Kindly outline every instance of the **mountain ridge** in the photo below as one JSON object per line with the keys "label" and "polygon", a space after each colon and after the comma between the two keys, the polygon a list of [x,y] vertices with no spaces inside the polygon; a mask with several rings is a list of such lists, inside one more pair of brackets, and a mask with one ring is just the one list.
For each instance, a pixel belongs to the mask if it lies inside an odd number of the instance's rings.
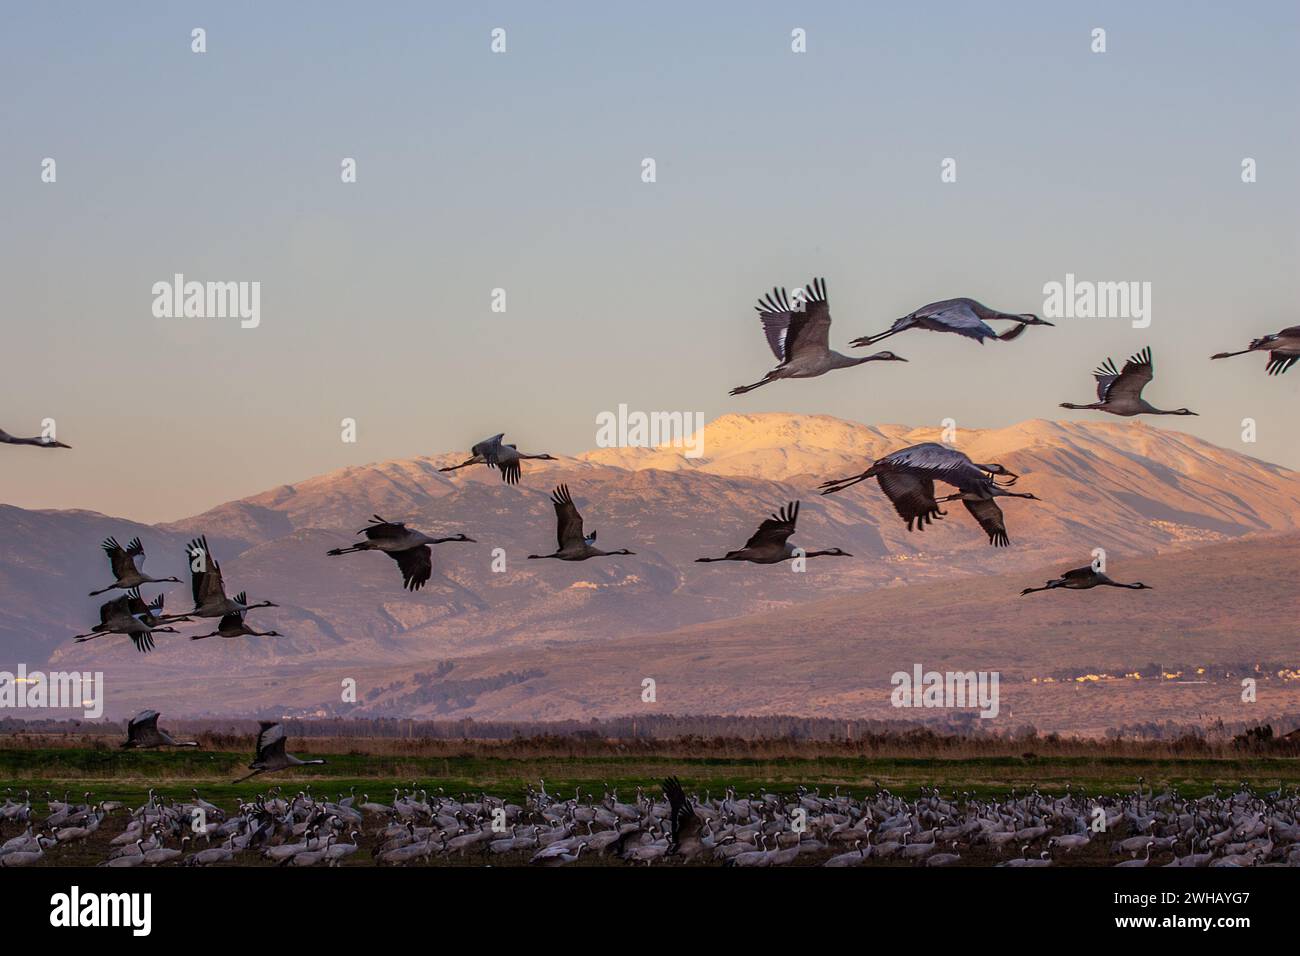
{"label": "mountain ridge", "polygon": [[[701,466],[662,468],[610,465],[606,449],[558,461],[525,461],[522,484],[509,487],[484,466],[440,474],[438,467],[463,460],[457,452],[343,468],[218,506],[181,521],[150,525],[80,510],[34,512],[0,505],[0,602],[0,668],[20,662],[105,670],[129,696],[182,675],[261,674],[353,674],[395,666],[415,670],[433,661],[651,634],[880,589],[993,575],[1071,561],[1081,565],[1095,547],[1117,560],[1300,531],[1300,475],[1173,431],[1127,424],[1035,421],[993,430],[956,432],[957,446],[979,460],[999,461],[1022,475],[1018,487],[1045,500],[1005,503],[1011,548],[994,548],[961,507],[922,532],[909,534],[873,481],[830,497],[817,494],[819,481],[860,471],[877,455],[938,434],[935,428],[860,425],[824,416],[738,415],[719,419]],[[184,544],[197,533],[206,533],[230,588],[281,606],[255,612],[254,625],[288,635],[282,639],[189,642],[164,636],[155,652],[139,656],[119,637],[72,645],[68,639],[94,621],[102,599],[85,596],[111,579],[98,543],[109,534],[144,539],[150,574],[185,577]],[[373,513],[437,534],[464,531],[478,543],[437,546],[432,581],[416,594],[403,591],[394,562],[379,554],[326,557],[326,550],[351,542]],[[811,549],[841,546],[855,557],[811,559],[805,574],[780,566],[693,563],[741,546],[765,516],[792,499],[803,501],[795,543]],[[574,563],[525,560],[554,546],[555,524],[549,491],[559,481],[569,484],[587,525],[607,548],[629,547],[636,555]],[[188,585],[161,588],[172,612],[187,608]],[[212,702],[234,699],[221,688],[209,691]]]}

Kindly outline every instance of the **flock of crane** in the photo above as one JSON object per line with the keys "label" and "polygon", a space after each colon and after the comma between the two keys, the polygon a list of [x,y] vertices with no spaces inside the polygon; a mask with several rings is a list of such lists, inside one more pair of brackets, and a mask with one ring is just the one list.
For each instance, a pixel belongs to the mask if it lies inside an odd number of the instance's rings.
{"label": "flock of crane", "polygon": [[[72,803],[47,797],[48,813],[38,825],[30,795],[0,805],[0,823],[16,822],[26,830],[0,844],[0,867],[33,865],[61,847],[86,842],[119,809],[128,823],[110,842],[105,866],[210,865],[260,856],[284,866],[341,865],[359,852],[365,834],[375,863],[401,865],[450,858],[525,857],[537,865],[577,863],[585,854],[647,864],[667,860],[761,867],[815,863],[838,868],[892,860],[938,867],[992,854],[1008,866],[1049,866],[1119,830],[1132,834],[1111,844],[1122,865],[1219,866],[1300,865],[1300,796],[1285,793],[1259,794],[1247,787],[1192,800],[1171,792],[1094,798],[1071,792],[1054,799],[1036,790],[999,801],[927,790],[913,802],[882,789],[866,797],[808,792],[690,797],[672,777],[664,782],[662,801],[640,791],[631,803],[620,802],[616,790],[561,799],[530,787],[523,806],[487,796],[433,796],[414,787],[383,804],[352,794],[324,801],[307,790],[287,799],[276,789],[257,796],[230,815],[198,796],[179,803],[153,794],[136,809],[108,801]],[[251,602],[245,590],[231,598],[205,536],[187,545],[193,609],[166,614],[162,594],[146,604],[141,586],[181,582],[181,578],[148,576],[141,539],[102,542],[114,581],[90,593],[124,592],[101,606],[99,622],[75,641],[125,634],[142,653],[155,647],[154,634],[179,632],[171,625],[216,619],[216,629],[190,639],[279,636],[249,627],[245,616],[274,602]],[[1010,541],[999,499],[1041,500],[1031,493],[1010,490],[1020,477],[998,462],[980,463],[939,443],[921,443],[884,455],[859,474],[824,482],[820,493],[836,494],[872,477],[910,532],[945,517],[941,504],[959,500],[995,547]],[[731,390],[735,396],[781,379],[811,377],[869,362],[906,360],[888,350],[853,358],[829,349],[830,313],[825,281],[819,279],[792,295],[776,288],[756,306],[764,333],[779,364],[758,382]],[[859,348],[911,329],[952,333],[978,341],[1014,341],[1030,325],[1053,325],[1035,315],[999,312],[966,297],[933,303],[895,321],[887,331],[850,342]],[[357,543],[327,551],[330,556],[377,550],[396,562],[405,588],[417,592],[432,575],[432,545],[475,540],[463,534],[433,536],[375,515]],[[1188,408],[1159,409],[1141,397],[1154,375],[1149,347],[1118,368],[1109,358],[1096,369],[1097,402],[1061,406],[1127,416],[1147,414],[1195,415]],[[853,557],[839,548],[806,551],[792,545],[801,503],[792,501],[764,520],[742,548],[697,561],[773,564],[804,557]],[[635,552],[597,548],[566,484],[553,490],[557,549],[528,558],[576,561]],[[527,454],[504,442],[504,432],[473,445],[468,459],[442,472],[483,464],[512,486],[521,482],[525,460],[555,460],[550,454]],[[263,721],[248,775],[235,782],[325,760],[302,760],[287,752],[283,725]],[[1299,326],[1253,340],[1247,350],[1212,355],[1214,359],[1267,350],[1269,376],[1284,373],[1300,359]],[[159,712],[146,709],[129,722],[125,748],[196,747],[157,728]],[[1020,592],[1111,587],[1146,590],[1147,584],[1115,582],[1092,565]],[[16,438],[0,430],[0,443],[68,449],[53,438]],[[989,322],[1013,323],[999,334]],[[939,496],[936,481],[956,490]]]}
{"label": "flock of crane", "polygon": [[529,786],[521,804],[485,794],[452,796],[416,788],[394,789],[391,802],[377,802],[353,790],[332,800],[313,796],[310,787],[287,798],[278,787],[252,797],[230,814],[192,790],[190,800],[165,799],[151,789],[144,803],[134,809],[118,801],[58,800],[46,793],[47,814],[39,822],[30,794],[7,793],[0,820],[26,829],[0,844],[0,868],[63,862],[68,847],[89,844],[109,818],[120,811],[126,823],[110,840],[94,839],[104,867],[125,867],[263,862],[295,867],[336,866],[363,861],[365,848],[376,865],[498,861],[560,866],[594,858],[635,864],[686,863],[755,867],[810,865],[842,867],[895,863],[934,867],[993,862],[1008,867],[1040,867],[1111,858],[1118,867],[1221,867],[1300,866],[1300,794],[1282,789],[1263,794],[1244,784],[1237,791],[1187,799],[1174,789],[1157,794],[1140,782],[1133,793],[1091,797],[1067,787],[1064,796],[1051,797],[1035,789],[998,800],[925,788],[914,801],[881,789],[864,796],[808,791],[688,795],[676,777],[663,780],[661,799],[639,789],[629,802],[607,787],[601,796],[579,790],[566,799]]}
{"label": "flock of crane", "polygon": [[154,634],[179,632],[170,624],[191,622],[195,619],[218,619],[217,630],[208,633],[191,635],[191,639],[281,636],[276,631],[257,631],[245,623],[245,615],[252,609],[279,606],[270,601],[250,602],[246,592],[241,591],[232,599],[227,596],[220,566],[211,553],[205,535],[191,541],[186,550],[190,568],[194,608],[184,614],[170,615],[164,612],[164,597],[160,595],[146,605],[138,589],[145,584],[180,583],[177,577],[153,578],[141,569],[146,556],[138,536],[123,548],[115,538],[109,537],[101,545],[108,559],[115,580],[103,588],[90,592],[93,596],[117,589],[125,590],[124,594],[103,604],[100,609],[100,621],[87,633],[74,636],[74,641],[79,643],[110,635],[126,635],[140,652],[148,652],[155,647]]}
{"label": "flock of crane", "polygon": [[[938,443],[921,443],[885,455],[859,474],[823,483],[821,494],[834,494],[872,477],[910,531],[919,531],[947,514],[939,505],[959,499],[993,546],[1006,547],[1010,540],[999,498],[1039,500],[1033,493],[1009,491],[1019,477],[999,463],[977,463],[961,452]],[[228,598],[219,565],[201,536],[186,548],[195,607],[182,614],[165,614],[161,595],[147,604],[138,591],[142,585],[181,581],[175,577],[153,578],[143,572],[144,548],[137,537],[124,548],[111,536],[103,544],[115,581],[91,595],[121,588],[125,593],[101,605],[99,623],[74,639],[79,642],[111,634],[128,636],[142,653],[155,648],[155,633],[178,633],[172,625],[207,618],[218,619],[216,630],[191,639],[280,636],[276,631],[257,631],[245,622],[253,608],[278,606],[269,601],[250,603],[245,591]],[[766,339],[779,364],[757,383],[732,389],[735,396],[784,378],[806,378],[873,361],[906,361],[888,350],[854,359],[829,348],[831,318],[825,280],[820,278],[791,295],[776,287],[756,305]],[[1033,314],[1000,312],[967,297],[934,302],[896,320],[887,331],[851,341],[857,348],[912,329],[954,333],[978,342],[1015,340],[1028,326],[1053,324]],[[330,557],[365,551],[381,552],[396,561],[404,588],[416,592],[432,578],[432,545],[475,540],[462,533],[446,536],[431,535],[375,515],[357,544],[328,550]],[[1098,410],[1121,416],[1148,414],[1195,415],[1187,408],[1167,410],[1154,407],[1141,396],[1153,377],[1152,351],[1147,347],[1131,357],[1120,370],[1110,358],[1095,370],[1098,400],[1090,404],[1062,403],[1065,408]],[[801,503],[794,500],[763,521],[743,547],[698,562],[736,561],[770,565],[799,558],[853,556],[839,547],[808,551],[792,544]],[[527,557],[581,562],[596,557],[635,554],[626,548],[606,550],[596,547],[596,531],[587,533],[569,488],[561,483],[550,496],[556,513],[556,551]],[[480,464],[497,471],[508,485],[521,482],[523,460],[555,460],[552,455],[522,453],[500,433],[475,444],[465,462],[440,469],[445,473]],[[1259,350],[1269,352],[1268,375],[1282,374],[1300,359],[1299,326],[1253,340],[1248,349],[1212,356],[1217,359]],[[1079,590],[1105,586],[1145,589],[1147,584],[1113,582],[1101,569],[1090,565],[1070,570],[1041,588],[1026,588],[1021,594],[1060,588]],[[40,438],[15,438],[0,430],[0,442],[68,449],[62,442]],[[956,492],[937,496],[935,482],[951,485]],[[989,322],[1012,322],[1008,330],[997,334]]]}

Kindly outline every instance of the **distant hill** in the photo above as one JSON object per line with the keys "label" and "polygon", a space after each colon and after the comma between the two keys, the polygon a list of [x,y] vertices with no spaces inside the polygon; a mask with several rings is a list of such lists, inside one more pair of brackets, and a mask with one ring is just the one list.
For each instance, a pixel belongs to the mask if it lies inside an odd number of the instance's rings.
{"label": "distant hill", "polygon": [[[1147,582],[1152,590],[1053,591],[1020,597],[1021,587],[1040,584],[1071,565],[841,596],[728,620],[698,624],[659,633],[491,653],[459,660],[434,677],[390,671],[372,673],[369,683],[386,689],[362,703],[369,714],[516,720],[569,720],[648,714],[712,713],[918,720],[943,716],[933,711],[898,709],[890,705],[891,675],[897,671],[998,671],[1002,711],[989,726],[1001,730],[1030,723],[1041,730],[1096,734],[1128,724],[1262,721],[1300,707],[1300,649],[1294,637],[1300,598],[1288,581],[1300,561],[1300,535],[1286,535],[1116,562],[1108,569],[1115,580]],[[656,681],[656,703],[644,704],[639,694],[645,677]],[[1256,702],[1242,702],[1243,677],[1258,680]],[[293,703],[309,707],[322,692],[307,688]]]}
{"label": "distant hill", "polygon": [[[956,445],[979,461],[999,461],[1023,475],[1016,489],[1035,492],[1043,502],[1009,501],[1005,508],[1013,546],[994,550],[960,505],[924,533],[908,533],[873,481],[828,498],[815,494],[819,481],[860,471],[872,459],[904,445],[940,437],[936,429],[862,425],[821,416],[727,415],[706,426],[704,459],[688,460],[672,449],[602,449],[554,462],[526,462],[522,484],[513,488],[483,467],[441,475],[438,466],[462,459],[460,453],[350,467],[225,504],[190,519],[153,527],[89,512],[0,510],[0,668],[23,662],[104,669],[117,679],[123,711],[145,700],[149,688],[199,676],[202,689],[184,698],[186,712],[250,711],[277,698],[270,690],[250,693],[244,677],[278,673],[283,687],[314,685],[317,677],[433,670],[438,661],[607,641],[792,609],[813,602],[876,594],[881,587],[961,580],[1016,570],[1082,564],[1101,546],[1117,568],[1138,556],[1300,531],[1300,482],[1295,472],[1174,432],[1133,422],[1093,423],[1030,421],[1006,429],[958,432]],[[97,544],[106,535],[144,538],[152,574],[186,577],[183,542],[200,531],[208,535],[230,587],[282,605],[256,613],[256,623],[285,633],[278,641],[163,640],[154,654],[139,656],[120,638],[73,645],[68,638],[96,620],[99,601],[85,594],[111,577]],[[351,540],[373,512],[431,531],[464,531],[479,542],[437,547],[434,578],[421,593],[404,593],[393,561],[377,554],[326,558],[325,550]],[[793,498],[803,501],[797,545],[846,548],[854,559],[813,559],[803,575],[778,567],[695,565],[694,558],[740,547],[764,516]],[[554,516],[548,493],[560,481],[568,483],[600,544],[638,553],[579,564],[527,561],[525,555],[554,549]],[[166,587],[169,610],[186,606],[188,586]],[[506,573],[491,570],[497,547],[507,556]]]}

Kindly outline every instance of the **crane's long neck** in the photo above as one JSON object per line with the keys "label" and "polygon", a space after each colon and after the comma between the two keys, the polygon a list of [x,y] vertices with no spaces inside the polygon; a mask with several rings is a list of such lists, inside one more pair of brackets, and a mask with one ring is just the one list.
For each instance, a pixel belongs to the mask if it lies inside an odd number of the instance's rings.
{"label": "crane's long neck", "polygon": [[885,361],[893,357],[889,352],[879,352],[866,356],[854,358],[844,357],[848,366],[853,366],[875,361]]}

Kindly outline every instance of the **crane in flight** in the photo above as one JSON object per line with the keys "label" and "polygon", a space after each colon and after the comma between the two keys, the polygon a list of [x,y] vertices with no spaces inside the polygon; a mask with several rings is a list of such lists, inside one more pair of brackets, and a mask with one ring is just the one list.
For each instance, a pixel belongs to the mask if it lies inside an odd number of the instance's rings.
{"label": "crane in flight", "polygon": [[583,520],[574,503],[566,484],[560,484],[552,493],[551,498],[556,514],[558,551],[544,555],[528,555],[530,559],[554,558],[569,561],[582,561],[593,557],[617,555],[631,555],[635,553],[625,549],[604,551],[594,546],[597,534],[594,530],[590,535],[584,535]]}
{"label": "crane in flight", "polygon": [[[1010,544],[1003,513],[994,499],[998,497],[1014,497],[1032,500],[1042,500],[1030,493],[1016,493],[1006,489],[1020,477],[999,463],[976,464],[965,454],[937,443],[928,442],[905,448],[878,459],[865,471],[860,474],[826,482],[821,485],[823,495],[836,493],[873,476],[899,516],[907,525],[908,531],[923,530],[927,524],[946,515],[939,507],[940,502],[961,500],[970,514],[987,534],[991,545],[1001,547]],[[957,493],[936,497],[935,481],[941,481],[957,488]]]}
{"label": "crane in flight", "polygon": [[160,730],[157,725],[160,714],[157,710],[148,709],[139,713],[129,720],[127,728],[127,740],[120,745],[122,749],[149,749],[166,746],[177,747],[199,747],[197,742],[184,742],[173,739],[166,731]]}
{"label": "crane in flight", "polygon": [[1073,569],[1063,573],[1059,578],[1049,580],[1043,587],[1029,587],[1022,590],[1021,597],[1036,592],[1058,589],[1083,590],[1104,586],[1138,590],[1143,589],[1151,589],[1149,585],[1139,582],[1128,583],[1116,582],[1092,565]]}
{"label": "crane in flight", "polygon": [[831,323],[825,280],[818,278],[805,288],[796,290],[793,305],[784,288],[776,288],[759,300],[756,308],[769,346],[780,364],[757,383],[734,388],[729,392],[733,396],[746,393],[771,382],[782,379],[816,377],[836,369],[846,368],[874,361],[908,361],[892,352],[883,351],[863,357],[849,357],[829,348],[829,334]]}
{"label": "crane in flight", "polygon": [[538,454],[530,454],[519,452],[514,444],[503,444],[504,433],[500,433],[475,444],[471,449],[471,457],[460,464],[441,468],[439,472],[451,472],[476,464],[485,464],[490,469],[499,469],[503,480],[508,484],[517,484],[521,476],[520,461],[525,460],[556,460],[552,455],[544,453]]}
{"label": "crane in flight", "polygon": [[[954,333],[974,340],[982,345],[986,340],[1007,341],[1015,339],[1030,325],[1054,326],[1054,324],[1030,313],[1018,314],[1004,312],[990,308],[972,298],[961,297],[930,303],[896,320],[886,332],[851,340],[851,347],[868,346],[895,334],[916,328],[937,332]],[[1015,324],[1004,333],[997,333],[987,322],[1001,320],[1009,321]]]}
{"label": "crane in flight", "polygon": [[1167,410],[1157,408],[1142,398],[1142,390],[1153,380],[1153,366],[1151,349],[1147,347],[1129,358],[1122,370],[1116,369],[1114,362],[1109,358],[1094,371],[1097,387],[1098,401],[1088,404],[1060,403],[1062,408],[1081,410],[1097,410],[1120,416],[1130,417],[1142,414],[1173,415],[1198,415],[1186,408]]}
{"label": "crane in flight", "polygon": [[187,555],[190,564],[192,592],[195,605],[191,615],[204,618],[221,618],[232,613],[241,613],[254,608],[279,606],[269,601],[252,604],[247,603],[246,592],[241,592],[233,602],[226,595],[220,565],[212,555],[205,535],[191,541],[187,548]]}
{"label": "crane in flight", "polygon": [[381,551],[397,562],[402,575],[404,587],[413,592],[422,588],[432,576],[432,556],[430,545],[452,542],[475,542],[462,533],[446,537],[434,537],[406,527],[404,523],[387,521],[376,514],[371,524],[357,533],[365,535],[367,540],[351,547],[330,549],[326,554],[330,556],[338,556],[349,553],[365,551]]}
{"label": "crane in flight", "polygon": [[252,772],[232,782],[239,783],[263,773],[277,772],[294,767],[310,765],[322,765],[327,762],[323,759],[303,760],[285,751],[286,738],[282,723],[274,721],[259,721],[260,729],[257,739],[254,758],[248,766]]}
{"label": "crane in flight", "polygon": [[796,501],[788,504],[763,521],[742,549],[727,552],[724,556],[715,558],[707,557],[697,558],[696,562],[743,561],[761,564],[775,564],[798,557],[841,556],[852,557],[852,555],[838,548],[804,552],[799,548],[790,544],[788,540],[795,532],[800,503]]}
{"label": "crane in flight", "polygon": [[45,448],[59,448],[70,449],[72,446],[53,439],[48,439],[42,436],[27,438],[23,438],[12,435],[0,428],[0,443],[19,445],[27,445]]}
{"label": "crane in flight", "polygon": [[[245,623],[246,612],[237,610],[221,617],[217,626],[217,630],[206,634],[191,635],[190,640],[199,640],[214,637],[229,639],[245,636],[283,636],[275,630],[261,632],[254,630]],[[247,601],[246,595],[241,592],[236,598],[237,604]]]}
{"label": "crane in flight", "polygon": [[157,597],[152,605],[145,605],[135,590],[102,604],[100,610],[100,623],[93,626],[89,633],[74,636],[74,642],[81,643],[111,634],[127,635],[138,651],[145,654],[155,648],[153,635],[157,633],[177,633],[175,628],[160,625],[161,618],[154,615],[154,611],[162,612],[162,596]]}
{"label": "crane in flight", "polygon": [[1233,352],[1221,352],[1210,357],[1214,359],[1221,359],[1256,351],[1265,351],[1269,352],[1266,371],[1268,375],[1279,375],[1284,373],[1300,360],[1300,326],[1294,326],[1282,330],[1278,333],[1270,334],[1252,340],[1248,348]]}
{"label": "crane in flight", "polygon": [[113,583],[103,588],[89,592],[89,596],[95,596],[116,589],[130,590],[145,584],[180,583],[181,579],[174,576],[158,579],[145,574],[142,569],[146,556],[140,538],[135,536],[124,549],[114,537],[110,536],[102,542],[101,547],[107,556],[115,579]]}

